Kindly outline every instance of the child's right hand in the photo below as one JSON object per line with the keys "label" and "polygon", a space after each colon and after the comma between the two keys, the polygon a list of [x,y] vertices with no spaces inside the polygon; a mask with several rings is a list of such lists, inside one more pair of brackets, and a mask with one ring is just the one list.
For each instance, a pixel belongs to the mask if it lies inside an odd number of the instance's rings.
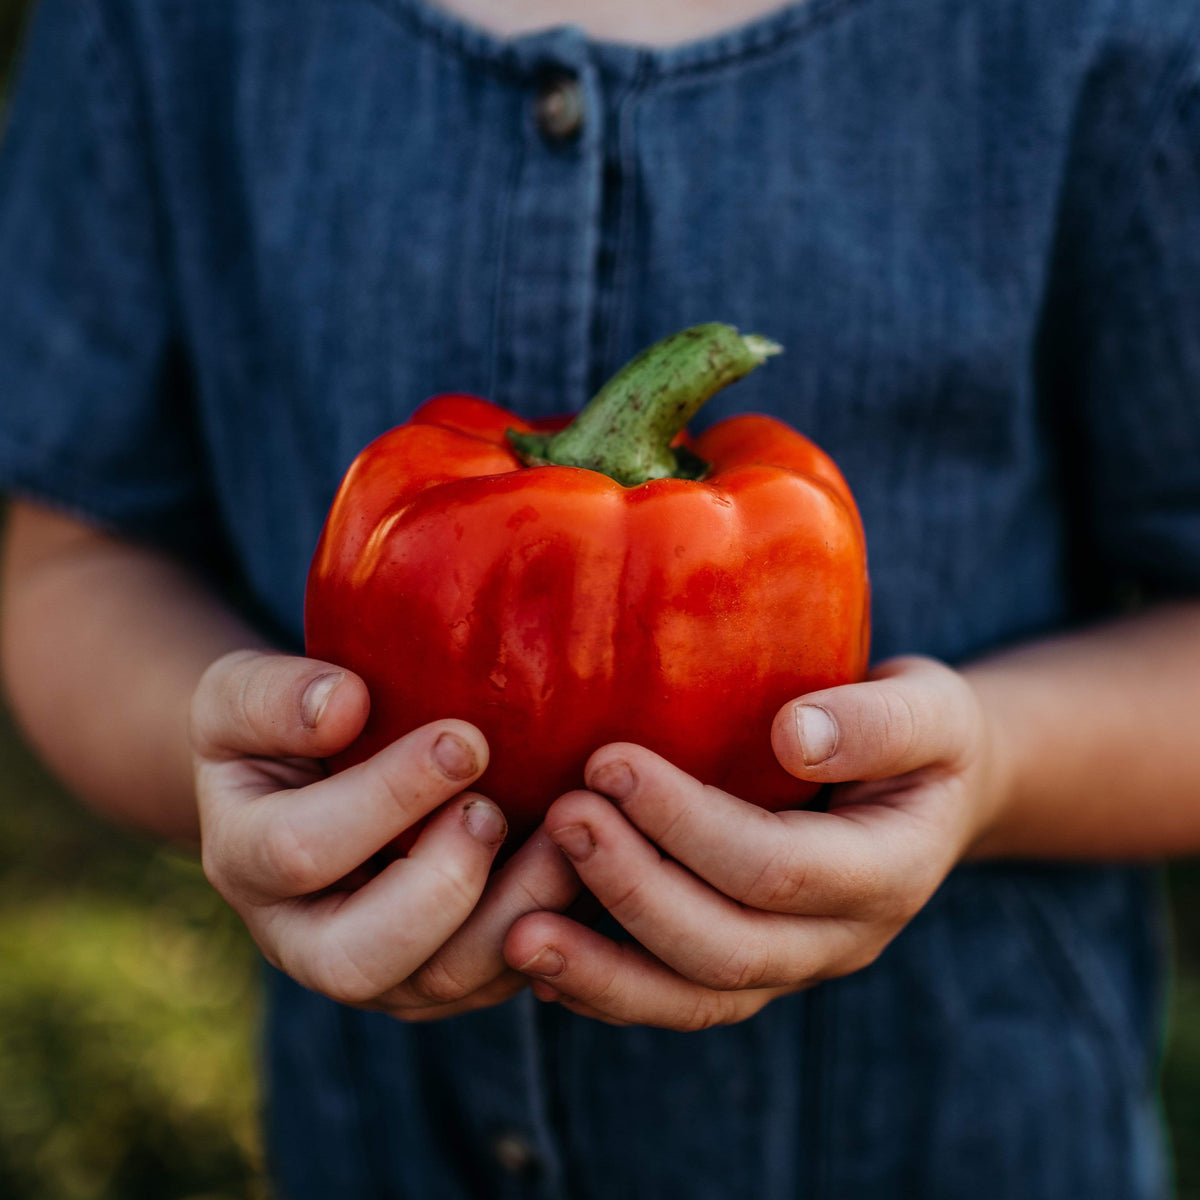
{"label": "child's right hand", "polygon": [[[348,746],[366,721],[369,700],[359,677],[318,661],[238,650],[221,658],[206,671],[192,699],[192,739],[205,871],[213,885],[239,914],[267,959],[301,983],[342,1003],[382,1010],[407,1020],[435,1019],[495,1004],[518,992],[528,981],[506,966],[501,949],[506,932],[519,917],[530,911],[565,908],[579,891],[578,879],[557,848],[540,829],[489,882],[492,860],[507,831],[505,819],[492,801],[464,790],[486,767],[488,750],[477,728],[458,720],[437,721],[416,730],[355,767],[328,777],[319,760]],[[430,812],[434,814],[408,854],[372,876],[364,864],[393,838]]]}

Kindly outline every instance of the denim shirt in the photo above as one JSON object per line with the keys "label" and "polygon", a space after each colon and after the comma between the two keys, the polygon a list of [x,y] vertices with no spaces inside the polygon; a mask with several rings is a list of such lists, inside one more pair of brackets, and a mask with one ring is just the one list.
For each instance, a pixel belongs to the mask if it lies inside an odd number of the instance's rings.
{"label": "denim shirt", "polygon": [[[355,451],[436,390],[472,390],[531,415],[571,410],[634,351],[675,328],[717,318],[778,338],[788,353],[711,403],[701,423],[747,408],[773,412],[813,437],[843,467],[865,518],[874,593],[874,658],[919,651],[954,663],[1105,614],[1125,595],[1195,594],[1200,584],[1200,14],[1193,0],[808,0],[724,34],[666,50],[595,42],[570,26],[501,41],[413,0],[42,0],[8,119],[0,186],[0,482],[204,567],[286,644],[300,648],[304,576],[329,500]],[[418,1027],[339,1006],[272,974],[266,1048],[271,1156],[281,1198],[351,1197],[936,1200],[1130,1200],[1163,1195],[1165,1173],[1155,1090],[1161,992],[1156,880],[1124,866],[994,863],[960,868],[871,968],[772,1003],[752,1020],[696,1034],[604,1026],[523,997],[478,1014]]]}

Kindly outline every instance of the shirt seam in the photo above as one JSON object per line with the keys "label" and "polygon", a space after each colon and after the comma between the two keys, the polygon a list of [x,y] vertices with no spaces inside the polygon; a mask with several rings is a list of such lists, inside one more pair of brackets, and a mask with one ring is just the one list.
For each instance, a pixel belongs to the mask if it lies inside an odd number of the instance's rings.
{"label": "shirt seam", "polygon": [[751,41],[737,50],[706,61],[701,60],[663,69],[653,67],[647,72],[646,83],[661,83],[664,89],[689,83],[699,77],[720,75],[751,64],[767,63],[790,52],[796,51],[813,36],[849,12],[873,2],[875,0],[809,0],[796,15],[795,20],[758,41]]}
{"label": "shirt seam", "polygon": [[[639,60],[633,69],[644,85],[689,80],[698,76],[719,74],[755,60],[767,60],[801,42],[848,11],[872,1],[866,0],[804,0],[775,14],[775,25],[756,29],[753,23],[691,43],[695,57],[676,63],[670,61],[672,50],[633,45],[624,48]],[[515,60],[518,39],[508,43],[486,31],[432,11],[427,13],[406,0],[366,0],[392,18],[403,22],[414,34],[435,45],[450,57],[470,59],[493,73],[518,81],[525,81],[539,69],[535,64],[524,65]],[[726,47],[727,40],[740,38],[743,44]],[[587,42],[591,45],[612,48],[609,42]]]}
{"label": "shirt seam", "polygon": [[403,23],[414,35],[431,44],[449,58],[458,59],[466,58],[493,73],[516,82],[524,82],[529,76],[529,71],[510,59],[492,51],[480,40],[477,45],[475,31],[464,24],[457,27],[434,22],[406,4],[387,0],[365,0],[371,5],[392,19]]}

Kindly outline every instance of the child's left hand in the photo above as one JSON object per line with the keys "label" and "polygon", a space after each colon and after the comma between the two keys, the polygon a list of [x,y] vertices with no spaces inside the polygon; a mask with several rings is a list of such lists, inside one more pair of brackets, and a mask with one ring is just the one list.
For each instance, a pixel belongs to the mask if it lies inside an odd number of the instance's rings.
{"label": "child's left hand", "polygon": [[783,707],[771,733],[777,758],[794,776],[837,785],[829,792],[829,811],[769,812],[696,781],[642,746],[607,745],[592,756],[584,776],[590,789],[561,796],[546,816],[545,829],[573,863],[584,884],[637,941],[619,944],[557,913],[535,912],[516,922],[504,942],[507,962],[533,979],[534,994],[601,1021],[692,1030],[745,1019],[776,997],[867,966],[917,912],[992,821],[1003,795],[992,732],[973,688],[962,675],[933,660],[909,657],[883,664],[865,682],[810,694]]}

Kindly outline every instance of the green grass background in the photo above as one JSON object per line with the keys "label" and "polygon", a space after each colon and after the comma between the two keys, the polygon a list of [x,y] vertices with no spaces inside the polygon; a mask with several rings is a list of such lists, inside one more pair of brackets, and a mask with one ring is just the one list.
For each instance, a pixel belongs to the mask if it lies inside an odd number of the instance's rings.
{"label": "green grass background", "polygon": [[[29,754],[0,709],[0,1196],[8,1200],[267,1200],[257,1122],[258,961],[244,929],[207,885],[194,860],[112,828],[71,801]],[[1200,1200],[1200,868],[1183,864],[1169,876],[1177,958],[1163,1068],[1163,1094],[1172,1132],[1179,1200]],[[27,0],[0,0],[0,96],[7,78]]]}

